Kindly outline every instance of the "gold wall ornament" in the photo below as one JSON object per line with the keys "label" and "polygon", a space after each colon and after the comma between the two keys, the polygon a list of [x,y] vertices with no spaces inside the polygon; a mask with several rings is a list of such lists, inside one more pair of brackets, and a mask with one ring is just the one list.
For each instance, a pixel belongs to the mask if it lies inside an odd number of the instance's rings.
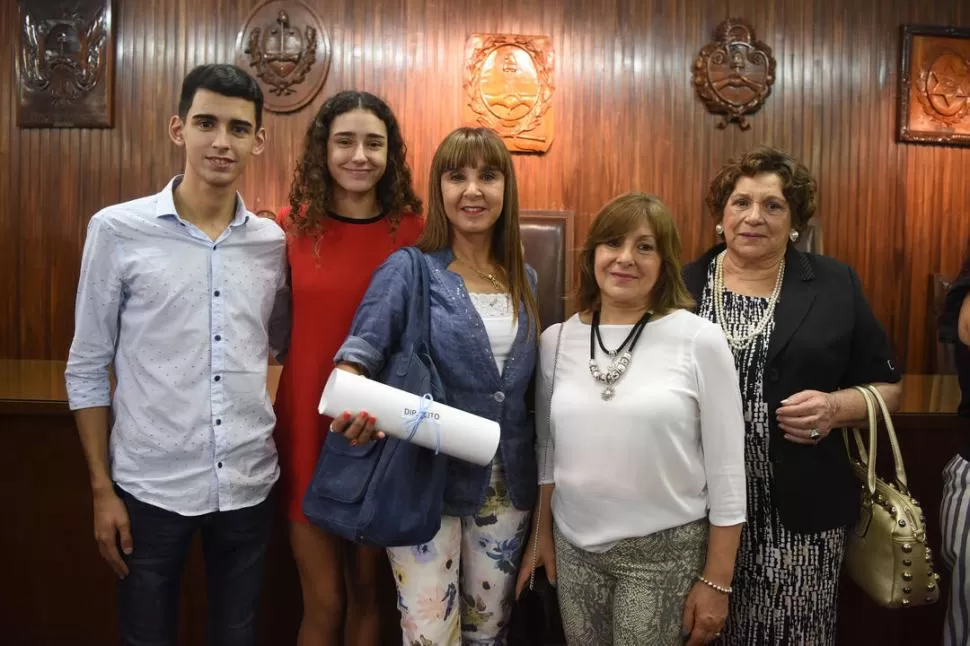
{"label": "gold wall ornament", "polygon": [[917,80],[917,96],[926,114],[936,121],[947,126],[952,126],[964,120],[970,112],[970,58],[964,59],[959,53],[948,48],[943,48],[932,53],[925,67],[920,70]]}
{"label": "gold wall ornament", "polygon": [[256,7],[237,36],[237,64],[255,76],[264,93],[264,107],[271,112],[284,113],[294,112],[308,104],[324,85],[328,74],[331,57],[331,46],[327,30],[315,12],[303,3],[290,0],[271,0]]}
{"label": "gold wall ornament", "polygon": [[113,87],[114,57],[111,0],[20,0],[20,36],[17,59],[19,83],[18,125],[22,127],[111,127],[113,123]]}
{"label": "gold wall ornament", "polygon": [[898,140],[908,142],[970,146],[970,29],[922,25],[904,25],[900,78]]}
{"label": "gold wall ornament", "polygon": [[733,121],[744,131],[750,127],[746,117],[760,109],[769,95],[775,79],[776,62],[768,45],[757,39],[753,26],[741,18],[731,18],[718,25],[714,33],[714,40],[703,47],[693,64],[693,81],[697,94],[711,113],[722,115],[716,126],[723,129]]}
{"label": "gold wall ornament", "polygon": [[548,151],[554,138],[554,122],[551,101],[554,91],[554,54],[549,37],[505,34],[473,34],[467,39],[463,87],[465,98],[463,120],[466,125],[493,128],[503,139],[510,152],[541,153]]}

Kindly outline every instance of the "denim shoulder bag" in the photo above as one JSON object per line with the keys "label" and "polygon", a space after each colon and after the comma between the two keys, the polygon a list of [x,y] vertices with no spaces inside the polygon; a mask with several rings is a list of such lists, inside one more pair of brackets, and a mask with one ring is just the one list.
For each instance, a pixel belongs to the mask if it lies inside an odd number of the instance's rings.
{"label": "denim shoulder bag", "polygon": [[[389,437],[352,447],[342,434],[328,433],[312,479],[303,500],[303,511],[311,522],[325,531],[358,543],[382,547],[417,545],[431,540],[440,529],[448,462],[447,456],[400,439]],[[424,255],[415,248],[406,248],[412,260],[413,277],[404,332],[382,371],[376,378],[379,382],[416,395],[415,410],[422,411],[421,401],[429,396],[439,403],[444,401],[444,389],[430,353],[430,275]],[[420,413],[412,423],[416,426],[421,421]]]}

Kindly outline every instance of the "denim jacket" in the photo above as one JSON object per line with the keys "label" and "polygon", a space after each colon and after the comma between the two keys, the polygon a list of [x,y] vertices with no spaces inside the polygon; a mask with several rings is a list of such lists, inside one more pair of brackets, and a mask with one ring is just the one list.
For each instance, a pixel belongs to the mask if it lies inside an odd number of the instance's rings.
{"label": "denim jacket", "polygon": [[[531,328],[524,304],[519,304],[518,331],[501,375],[498,370],[483,323],[459,275],[446,269],[455,258],[450,248],[425,254],[431,274],[430,295],[431,353],[444,386],[448,405],[499,423],[501,431],[499,449],[511,500],[515,507],[522,510],[531,509],[535,501],[538,480],[534,450],[534,422],[526,397],[536,362],[538,337]],[[349,336],[335,357],[335,362],[352,362],[360,365],[372,376],[378,374],[403,334],[412,274],[411,262],[405,252],[399,251],[391,255],[375,273],[354,317]],[[445,495],[444,514],[454,516],[468,516],[478,512],[485,501],[492,465],[481,467],[456,458],[449,458],[448,479]],[[531,288],[535,292],[536,276],[532,267],[526,267]]]}

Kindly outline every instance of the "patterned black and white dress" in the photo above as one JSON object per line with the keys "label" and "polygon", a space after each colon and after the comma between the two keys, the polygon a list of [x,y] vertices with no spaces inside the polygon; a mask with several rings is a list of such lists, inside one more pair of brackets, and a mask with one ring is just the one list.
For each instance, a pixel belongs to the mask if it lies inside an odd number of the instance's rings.
{"label": "patterned black and white dress", "polygon": [[[773,414],[764,398],[763,377],[769,341],[774,325],[773,319],[744,349],[733,348],[745,413],[745,449],[747,504],[747,521],[742,531],[727,625],[718,644],[742,646],[773,645],[800,646],[827,646],[835,643],[838,580],[845,544],[845,530],[840,528],[811,534],[794,533],[785,527],[770,500],[773,476],[769,453],[769,415]],[[712,261],[699,307],[699,315],[718,322],[736,338],[744,336],[761,318],[768,306],[768,299],[725,292],[723,306],[725,321],[719,322],[714,311]]]}

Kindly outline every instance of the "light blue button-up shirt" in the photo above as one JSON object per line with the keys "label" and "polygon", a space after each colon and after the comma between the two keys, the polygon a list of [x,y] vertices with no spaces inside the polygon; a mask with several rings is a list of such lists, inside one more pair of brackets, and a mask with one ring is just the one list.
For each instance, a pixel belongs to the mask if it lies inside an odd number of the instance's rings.
{"label": "light blue button-up shirt", "polygon": [[[267,359],[272,335],[274,350],[282,350],[288,328],[288,303],[284,233],[273,221],[250,214],[239,196],[233,221],[215,241],[176,213],[172,190],[182,178],[176,177],[159,194],[106,208],[95,215],[88,225],[76,302],[76,325],[65,377],[71,410],[112,405],[113,420],[109,445],[112,477],[119,486],[145,503],[188,516],[249,507],[265,499],[280,474],[273,435],[275,417],[267,389]],[[110,394],[108,367],[113,368],[117,383],[113,398]]]}

